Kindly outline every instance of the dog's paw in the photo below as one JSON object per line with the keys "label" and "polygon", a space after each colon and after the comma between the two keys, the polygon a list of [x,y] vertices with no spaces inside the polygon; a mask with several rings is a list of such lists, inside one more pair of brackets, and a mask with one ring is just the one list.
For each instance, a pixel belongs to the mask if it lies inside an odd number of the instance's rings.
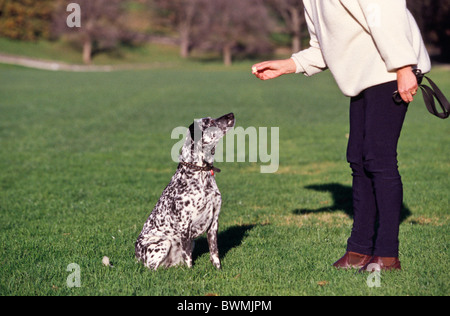
{"label": "dog's paw", "polygon": [[221,264],[219,258],[215,257],[212,257],[211,260],[210,260],[213,265],[214,266],[218,269],[220,270],[221,268]]}

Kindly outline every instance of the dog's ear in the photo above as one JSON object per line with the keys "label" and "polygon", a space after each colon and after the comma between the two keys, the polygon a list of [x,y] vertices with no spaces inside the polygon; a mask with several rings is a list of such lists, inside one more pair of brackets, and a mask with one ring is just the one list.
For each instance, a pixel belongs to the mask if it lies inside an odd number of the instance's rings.
{"label": "dog's ear", "polygon": [[190,135],[192,140],[194,140],[195,129],[194,127],[195,123],[192,123],[189,127]]}
{"label": "dog's ear", "polygon": [[192,156],[194,152],[195,140],[194,142],[195,128],[195,122],[193,123],[189,126],[190,137],[191,139],[191,156]]}
{"label": "dog's ear", "polygon": [[201,124],[203,122],[196,120],[189,126],[189,130],[191,138],[194,142],[200,141],[203,135],[203,130]]}
{"label": "dog's ear", "polygon": [[196,146],[197,146],[201,145],[201,141],[203,134],[202,128],[200,124],[201,124],[201,120],[200,123],[198,120],[194,120],[194,121],[189,127],[189,131],[191,139],[191,154],[193,157]]}

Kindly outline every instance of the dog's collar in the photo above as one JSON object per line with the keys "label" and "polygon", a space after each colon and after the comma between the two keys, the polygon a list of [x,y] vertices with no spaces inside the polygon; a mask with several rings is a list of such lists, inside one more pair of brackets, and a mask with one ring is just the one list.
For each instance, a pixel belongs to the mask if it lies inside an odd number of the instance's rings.
{"label": "dog's collar", "polygon": [[220,173],[221,171],[220,169],[215,167],[211,164],[210,164],[205,161],[203,162],[207,165],[203,167],[195,164],[181,161],[180,160],[179,164],[195,170],[198,171],[208,171],[212,174],[210,175],[214,175],[214,172]]}

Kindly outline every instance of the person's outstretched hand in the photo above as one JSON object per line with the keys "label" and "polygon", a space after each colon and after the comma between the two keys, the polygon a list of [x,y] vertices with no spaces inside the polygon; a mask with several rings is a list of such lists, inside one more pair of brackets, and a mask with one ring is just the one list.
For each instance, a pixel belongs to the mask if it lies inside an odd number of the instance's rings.
{"label": "person's outstretched hand", "polygon": [[289,58],[290,59],[280,60],[267,61],[256,64],[252,66],[252,73],[258,78],[262,80],[267,80],[276,78],[282,75],[288,74],[296,72],[296,65],[293,59]]}

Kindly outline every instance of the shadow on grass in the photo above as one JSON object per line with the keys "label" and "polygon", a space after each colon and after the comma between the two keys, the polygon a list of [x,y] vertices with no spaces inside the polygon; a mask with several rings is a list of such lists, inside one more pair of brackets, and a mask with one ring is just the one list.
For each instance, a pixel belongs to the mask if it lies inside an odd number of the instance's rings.
{"label": "shadow on grass", "polygon": [[[314,185],[306,186],[307,189],[309,189],[321,192],[330,192],[333,200],[333,205],[324,207],[317,209],[297,209],[292,211],[293,213],[298,215],[329,212],[343,211],[351,218],[353,218],[352,197],[352,187],[336,183],[329,183],[331,184]],[[408,218],[411,214],[410,210],[403,203],[401,213],[401,222]]]}
{"label": "shadow on grass", "polygon": [[[248,231],[255,227],[255,225],[245,225],[243,226],[233,226],[222,232],[218,233],[218,240],[219,256],[222,260],[228,252],[232,249],[240,245],[245,237]],[[196,240],[194,249],[193,254],[193,261],[195,262],[196,259],[206,253],[209,253],[208,243],[206,237],[201,237]]]}

